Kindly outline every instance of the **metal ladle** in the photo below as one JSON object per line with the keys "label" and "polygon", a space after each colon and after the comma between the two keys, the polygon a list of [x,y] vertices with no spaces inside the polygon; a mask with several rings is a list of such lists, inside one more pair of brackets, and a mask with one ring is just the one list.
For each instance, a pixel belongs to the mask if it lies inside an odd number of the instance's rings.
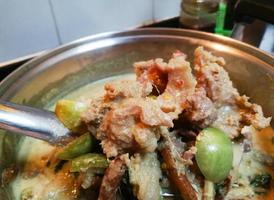
{"label": "metal ladle", "polygon": [[65,127],[63,125],[58,119],[55,114],[55,113],[41,109],[39,109],[32,107],[17,104],[1,100],[0,99],[0,129],[2,129],[13,132],[23,135],[28,136],[46,141],[53,144],[57,144],[63,141],[70,136],[70,131]]}
{"label": "metal ladle", "polygon": [[[52,144],[58,144],[63,142],[66,138],[70,136],[70,131],[65,127],[63,125],[56,116],[54,112],[18,104],[13,103],[2,100],[0,100],[0,129],[2,129],[13,132],[23,135],[43,140]],[[172,197],[175,195],[168,191],[162,191],[161,196],[166,197]]]}

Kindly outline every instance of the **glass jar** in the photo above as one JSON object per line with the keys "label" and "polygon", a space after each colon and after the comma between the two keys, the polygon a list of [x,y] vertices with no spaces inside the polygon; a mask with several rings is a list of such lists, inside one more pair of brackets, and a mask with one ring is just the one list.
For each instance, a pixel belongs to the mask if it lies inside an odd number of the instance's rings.
{"label": "glass jar", "polygon": [[214,29],[215,22],[218,9],[218,7],[220,0],[182,0],[181,5],[180,22],[181,26],[187,28],[203,30],[210,29]]}

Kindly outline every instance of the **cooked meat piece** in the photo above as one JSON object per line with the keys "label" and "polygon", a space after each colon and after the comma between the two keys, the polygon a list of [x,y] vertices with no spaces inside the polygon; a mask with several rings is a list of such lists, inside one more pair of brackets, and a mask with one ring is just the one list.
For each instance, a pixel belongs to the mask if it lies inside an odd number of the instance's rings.
{"label": "cooked meat piece", "polygon": [[130,98],[123,101],[119,104],[113,109],[107,113],[98,131],[100,135],[104,135],[102,143],[103,149],[109,158],[117,155],[121,153],[130,152],[142,151],[143,152],[152,152],[156,149],[157,145],[158,136],[153,127],[162,125],[170,127],[173,126],[172,120],[169,115],[160,110],[157,101],[149,98],[143,99],[134,98]]}
{"label": "cooked meat piece", "polygon": [[240,122],[241,120],[241,116],[237,107],[228,105],[224,105],[217,109],[217,119],[213,122],[212,126],[218,128],[223,131],[232,139],[236,137],[240,134],[241,126]]}
{"label": "cooked meat piece", "polygon": [[212,101],[206,96],[206,92],[204,88],[200,87],[201,88],[196,88],[194,94],[188,97],[188,102],[189,108],[188,106],[182,116],[183,117],[185,117],[189,121],[196,124],[201,128],[207,127],[208,126],[215,120],[217,116],[217,112],[215,107]]}
{"label": "cooked meat piece", "polygon": [[156,126],[162,125],[170,127],[173,126],[172,120],[169,115],[163,112],[159,107],[156,100],[148,98],[145,99],[141,98],[128,98],[117,105],[110,111],[105,115],[99,129],[97,129],[96,134],[97,139],[103,140],[102,143],[104,151],[107,155],[109,157],[115,156],[121,153],[124,153],[128,151],[132,152],[132,151],[140,149],[140,150],[150,152],[154,151],[157,145],[157,141],[158,137],[153,131],[153,127]]}
{"label": "cooked meat piece", "polygon": [[254,128],[259,130],[269,126],[270,124],[271,118],[265,118],[263,115],[262,109],[259,105],[248,102],[248,98],[245,96],[240,96],[236,98],[237,104],[232,106],[233,105],[225,105],[225,104],[217,109],[217,119],[213,122],[212,126],[216,127],[224,131],[232,139],[238,136],[241,131],[247,138],[249,134],[245,134],[245,129],[241,130],[243,126],[247,126],[252,125]]}
{"label": "cooked meat piece", "polygon": [[113,83],[105,85],[105,92],[106,90],[104,97],[103,97],[96,99],[92,99],[88,110],[82,114],[82,119],[87,125],[89,130],[97,139],[102,140],[104,139],[105,135],[100,132],[96,132],[102,122],[103,119],[105,115],[114,105],[119,100],[124,99],[122,98],[139,97],[144,97],[150,93],[152,89],[153,88],[149,88],[149,84],[147,88],[142,88],[139,82],[127,80],[122,81],[124,80],[120,81],[114,82]]}
{"label": "cooked meat piece", "polygon": [[143,61],[134,63],[135,73],[137,77],[137,81],[146,87],[148,87],[145,85],[149,85],[152,84],[154,88],[153,94],[157,95],[161,94],[165,90],[167,83],[168,79],[167,74],[165,70],[167,64],[162,60],[164,59],[154,59],[156,60]]}
{"label": "cooked meat piece", "polygon": [[[180,118],[181,122],[187,123],[191,122],[190,123],[195,126],[190,127],[190,129],[196,128],[201,129],[210,126],[218,128],[224,132],[232,139],[239,136],[242,125],[241,122],[241,116],[239,110],[236,106],[228,105],[224,105],[220,107],[216,108],[216,104],[210,104],[206,104],[206,100],[204,105],[203,97],[200,98],[198,95],[197,97],[192,98],[191,106],[184,111]],[[198,102],[192,101],[195,99],[200,99],[196,101]],[[195,121],[199,119],[202,121]]]}
{"label": "cooked meat piece", "polygon": [[169,114],[162,111],[157,100],[149,98],[141,99],[133,98],[135,99],[128,99],[124,101],[121,105],[121,107],[124,107],[130,110],[135,110],[137,115],[142,123],[149,126],[163,126],[172,127],[173,125],[173,121],[172,123],[173,118]]}
{"label": "cooked meat piece", "polygon": [[107,154],[108,158],[116,154],[110,154],[114,151],[109,151],[109,149],[114,148],[118,149],[118,154],[125,152],[152,152],[156,149],[158,137],[151,129],[143,127],[142,123],[133,127],[132,134],[132,138],[130,138],[133,143],[133,144],[128,146],[128,149],[125,145],[125,143],[114,141],[109,140],[105,140],[102,142],[104,150]]}
{"label": "cooked meat piece", "polygon": [[[150,152],[154,151],[157,145],[157,134],[153,132],[154,127],[159,126],[173,127],[173,119],[176,119],[183,109],[188,95],[193,95],[196,82],[191,73],[191,69],[189,63],[185,61],[185,56],[181,53],[176,53],[172,59],[166,64],[160,59],[143,62],[135,63],[135,68],[138,82],[132,83],[129,81],[122,81],[111,84],[106,84],[105,89],[106,93],[103,99],[91,102],[89,110],[83,114],[82,119],[87,125],[89,129],[97,139],[101,140],[104,151],[109,158],[125,152],[134,152],[140,150],[146,152]],[[151,93],[152,85],[163,89],[163,93],[155,99],[145,97]],[[165,86],[162,85],[164,82]]]}
{"label": "cooked meat piece", "polygon": [[138,200],[149,200],[153,199],[157,200],[160,199],[160,190],[161,190],[159,181],[161,177],[161,173],[160,164],[157,158],[157,154],[155,153],[146,153],[144,154],[135,154],[135,155],[131,157],[129,165],[128,164],[130,175],[130,182],[133,186],[135,195],[137,196]]}
{"label": "cooked meat piece", "polygon": [[167,64],[163,59],[158,59],[135,63],[134,65],[137,78],[137,82],[127,81],[122,81],[105,85],[105,95],[100,101],[92,102],[89,110],[83,114],[83,119],[94,136],[101,141],[104,152],[108,158],[115,157],[125,153],[153,153],[157,147],[157,143],[161,134],[165,141],[160,150],[168,167],[167,171],[171,181],[179,190],[182,196],[187,199],[197,199],[199,192],[199,188],[194,184],[195,180],[195,175],[189,175],[185,167],[193,164],[192,159],[195,153],[195,147],[185,151],[185,144],[180,141],[173,133],[169,133],[167,128],[171,128],[174,126],[173,122],[180,115],[195,128],[199,129],[209,126],[213,126],[222,130],[228,134],[230,138],[234,138],[239,135],[243,126],[252,124],[256,128],[261,128],[269,124],[270,119],[263,117],[261,108],[255,104],[249,103],[245,97],[240,97],[238,91],[233,86],[228,74],[223,68],[225,63],[223,58],[217,57],[206,51],[201,48],[197,48],[195,52],[195,68],[198,85],[192,74],[189,62],[186,61],[186,56],[180,52],[176,52]]}
{"label": "cooked meat piece", "polygon": [[[167,64],[161,59],[157,59],[144,62],[139,62],[134,64],[135,70],[137,76],[137,80],[142,84],[152,83],[156,88],[166,88],[159,93],[162,94],[157,97],[157,100],[162,110],[170,115],[174,119],[178,118],[178,115],[182,112],[185,107],[187,97],[193,94],[196,86],[196,81],[191,72],[190,63],[185,60],[186,56],[180,52],[176,52]],[[157,71],[157,81],[155,81],[155,76],[153,76],[149,73]],[[165,78],[161,81],[161,77],[165,77],[164,75],[165,73],[167,76],[167,83]],[[165,87],[161,86],[160,83],[165,83]]]}
{"label": "cooked meat piece", "polygon": [[149,95],[152,91],[152,86],[151,84],[147,84],[146,87],[135,81],[131,80],[123,80],[115,82],[106,84],[105,85],[105,90],[106,92],[104,97],[106,101],[115,101],[120,100],[126,98],[130,98],[135,97],[139,98],[140,97],[145,97]]}
{"label": "cooked meat piece", "polygon": [[215,56],[210,52],[204,50],[203,47],[198,47],[194,53],[194,67],[197,77],[198,85],[206,89],[207,95],[214,103],[221,104],[227,104],[234,103],[237,96],[239,96],[237,89],[234,88],[228,74],[223,67],[225,64],[224,58]]}
{"label": "cooked meat piece", "polygon": [[257,105],[258,104],[250,103],[248,100],[250,99],[246,96],[245,95],[237,97],[236,105],[237,104],[240,110],[240,113],[242,117],[242,123],[244,123],[246,125],[251,125],[257,129],[259,129],[259,130],[267,127],[270,126],[271,117],[265,118],[267,117],[264,117],[261,106]]}
{"label": "cooked meat piece", "polygon": [[146,87],[146,85],[150,85],[151,84],[153,85],[153,89],[152,94],[157,95],[157,96],[162,93],[163,93],[166,87],[168,79],[167,73],[164,72],[164,67],[161,66],[166,66],[166,62],[165,64],[162,59],[154,59],[156,60],[143,61],[135,63],[134,62],[135,71],[137,78],[138,82],[139,82]]}
{"label": "cooked meat piece", "polygon": [[[124,151],[128,151],[131,149],[137,149],[137,144],[135,144],[135,139],[134,141],[132,129],[136,128],[135,127],[135,120],[134,116],[130,113],[123,113],[122,114],[120,110],[113,110],[109,112],[108,112],[104,118],[103,122],[98,130],[101,136],[102,134],[103,136],[102,145],[104,153],[109,157],[113,157],[118,155],[124,153]],[[127,114],[131,114],[131,117],[130,115],[128,116]]]}
{"label": "cooked meat piece", "polygon": [[230,79],[227,72],[222,68],[225,63],[223,58],[214,56],[210,52],[206,51],[201,47],[200,47],[195,50],[194,56],[194,60],[196,76],[198,83],[196,87],[193,95],[188,96],[186,108],[181,118],[185,118],[188,121],[197,125],[198,127],[203,128],[209,126],[214,126],[222,130],[228,134],[230,138],[237,137],[240,133],[240,127],[241,116],[237,108],[230,109],[230,106],[235,102],[235,98],[239,96],[238,91],[234,88]]}
{"label": "cooked meat piece", "polygon": [[126,168],[126,164],[128,159],[128,155],[120,155],[122,156],[117,157],[113,160],[110,163],[108,167],[105,172],[100,189],[98,200],[116,200],[116,193],[120,185],[120,183],[125,172]]}
{"label": "cooked meat piece", "polygon": [[97,130],[102,122],[103,119],[105,115],[112,107],[113,106],[111,102],[106,103],[103,99],[104,98],[101,98],[97,99],[92,99],[90,103],[89,109],[82,114],[81,118],[85,123],[87,125],[88,129],[96,138],[100,140],[104,139],[105,136],[97,132]]}
{"label": "cooked meat piece", "polygon": [[[140,97],[129,98],[130,95],[126,98],[113,105],[111,110],[107,112],[100,127],[97,131],[97,138],[103,140],[102,143],[103,149],[109,158],[122,153],[131,152],[153,152],[157,146],[157,141],[158,137],[154,130],[155,127],[160,126],[173,127],[173,119],[176,119],[183,110],[188,95],[192,95],[194,93],[196,82],[191,73],[191,69],[189,63],[185,61],[185,55],[177,53],[167,64],[158,59],[151,61],[139,63],[135,64],[137,79],[142,86],[145,87],[150,84],[155,84],[155,80],[150,80],[149,72],[154,68],[168,75],[168,81],[166,87],[163,93],[155,99],[147,97],[145,99],[141,94]],[[118,87],[117,91],[127,91],[119,87]],[[111,93],[119,96],[121,93],[113,92]],[[113,96],[108,96],[108,100],[113,98]],[[130,92],[125,93],[129,94]]]}
{"label": "cooked meat piece", "polygon": [[[207,96],[211,99],[217,112],[215,113],[218,117],[211,125],[216,127],[222,130],[228,134],[230,138],[235,138],[240,134],[241,128],[245,125],[253,125],[256,129],[261,129],[269,126],[271,118],[264,118],[261,107],[255,104],[248,102],[248,98],[245,96],[240,96],[236,88],[234,88],[228,74],[224,69],[225,62],[223,58],[214,56],[210,52],[206,51],[201,47],[198,47],[194,53],[195,59],[194,59],[196,75],[198,83],[198,88],[204,88]],[[199,114],[203,113],[198,108],[197,112],[194,108],[192,115],[200,116]],[[215,117],[213,113],[204,119],[210,121]],[[193,99],[189,98],[191,99],[190,104],[193,108]],[[198,102],[199,102],[206,99],[199,99]],[[187,115],[191,120],[195,122],[192,118]]]}
{"label": "cooked meat piece", "polygon": [[172,140],[172,136],[173,137],[171,132],[171,136],[170,138],[170,134],[167,129],[162,127],[161,129],[161,133],[165,140],[165,142],[161,145],[159,149],[162,156],[166,165],[167,173],[169,179],[174,186],[175,187],[179,190],[181,197],[186,200],[197,200],[198,198],[198,194],[195,190],[193,186],[190,182],[186,174],[185,163],[187,163],[187,161],[182,158],[180,149],[183,147],[179,148],[178,149],[178,144],[180,144],[180,142],[173,143]]}
{"label": "cooked meat piece", "polygon": [[173,58],[169,60],[166,69],[168,73],[168,82],[164,93],[157,98],[161,106],[161,109],[165,111],[170,113],[173,117],[173,119],[177,119],[179,114],[182,112],[185,107],[186,103],[187,97],[192,95],[195,91],[196,81],[191,72],[190,64],[185,59],[184,54],[177,53]]}

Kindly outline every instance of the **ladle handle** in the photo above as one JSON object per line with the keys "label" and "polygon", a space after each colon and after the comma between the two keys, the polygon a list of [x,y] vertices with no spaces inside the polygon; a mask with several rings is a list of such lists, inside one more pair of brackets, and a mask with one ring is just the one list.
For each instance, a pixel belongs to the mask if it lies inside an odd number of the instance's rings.
{"label": "ladle handle", "polygon": [[59,142],[62,137],[68,136],[69,130],[63,126],[61,122],[57,118],[53,112],[48,111],[27,106],[20,105],[5,101],[0,99],[0,129],[7,130],[13,132],[47,141],[47,142],[54,143]]}

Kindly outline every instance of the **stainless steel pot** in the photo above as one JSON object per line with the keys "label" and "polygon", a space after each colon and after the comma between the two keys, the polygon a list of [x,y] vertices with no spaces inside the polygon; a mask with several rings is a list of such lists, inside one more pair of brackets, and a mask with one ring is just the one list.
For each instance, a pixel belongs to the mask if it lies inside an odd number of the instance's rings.
{"label": "stainless steel pot", "polygon": [[[264,111],[267,116],[274,116],[274,58],[260,50],[251,46],[232,39],[202,32],[178,29],[140,29],[124,32],[102,34],[81,39],[47,53],[25,64],[5,79],[0,85],[0,98],[18,103],[40,107],[48,106],[68,93],[91,82],[104,78],[125,73],[132,71],[132,62],[158,57],[167,58],[177,49],[191,55],[196,47],[201,45],[226,59],[226,68],[236,86],[242,94],[246,94],[251,97],[251,100],[263,106]],[[20,142],[22,138],[13,134],[5,132],[0,132],[0,172],[11,164],[16,162],[16,154]],[[12,198],[11,192],[7,186],[0,188],[0,196],[5,199]],[[188,60],[193,60],[190,55]]]}

